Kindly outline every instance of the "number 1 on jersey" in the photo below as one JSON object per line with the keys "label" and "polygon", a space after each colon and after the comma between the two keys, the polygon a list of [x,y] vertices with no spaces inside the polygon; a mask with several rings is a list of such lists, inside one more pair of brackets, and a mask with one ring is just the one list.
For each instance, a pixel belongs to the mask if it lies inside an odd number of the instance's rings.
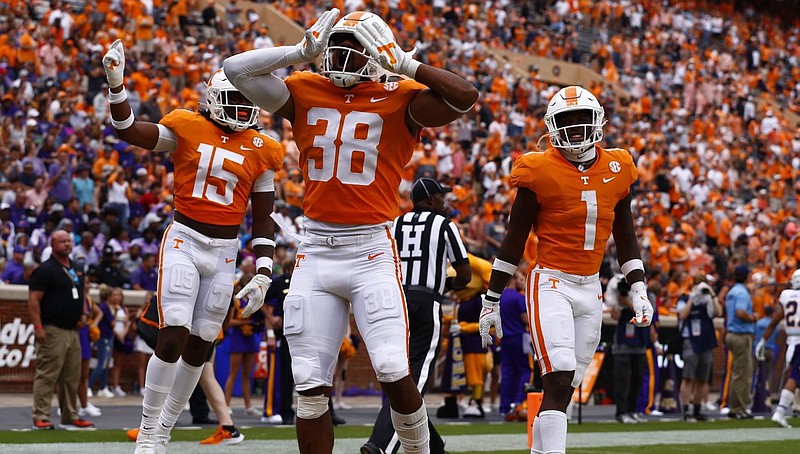
{"label": "number 1 on jersey", "polygon": [[586,203],[587,213],[585,223],[584,250],[594,250],[594,245],[596,237],[596,223],[598,215],[598,208],[596,192],[595,190],[586,190],[581,192],[581,200]]}

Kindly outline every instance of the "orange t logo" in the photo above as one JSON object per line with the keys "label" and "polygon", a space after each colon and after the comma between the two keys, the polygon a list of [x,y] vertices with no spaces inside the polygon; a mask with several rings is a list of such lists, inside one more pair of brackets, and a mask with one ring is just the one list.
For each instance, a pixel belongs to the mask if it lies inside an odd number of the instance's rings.
{"label": "orange t logo", "polygon": [[179,249],[181,244],[185,241],[179,238],[174,238],[173,241],[174,241],[174,245],[173,248],[175,249]]}
{"label": "orange t logo", "polygon": [[377,47],[378,52],[382,52],[386,53],[389,58],[391,64],[393,64],[397,63],[397,61],[391,51],[392,48],[396,47],[395,42],[391,42],[387,44],[382,46]]}
{"label": "orange t logo", "polygon": [[559,279],[550,277],[549,279],[548,277],[548,281],[551,282],[551,289],[555,289],[557,288],[556,284],[561,282],[560,281]]}
{"label": "orange t logo", "polygon": [[300,261],[305,259],[305,254],[297,254],[296,257],[296,261],[295,268],[299,268],[300,266]]}

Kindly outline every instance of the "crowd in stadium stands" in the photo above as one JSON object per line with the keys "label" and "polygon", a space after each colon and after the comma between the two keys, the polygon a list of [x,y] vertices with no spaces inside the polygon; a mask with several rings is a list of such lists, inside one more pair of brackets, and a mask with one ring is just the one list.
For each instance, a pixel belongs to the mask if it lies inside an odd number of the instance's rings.
{"label": "crowd in stadium stands", "polygon": [[[400,188],[401,208],[411,209],[409,190],[414,180],[427,175],[454,187],[448,203],[472,254],[490,260],[501,242],[513,195],[507,181],[514,158],[537,147],[546,129],[542,120],[547,100],[561,87],[541,80],[536,67],[520,68],[492,59],[485,49],[498,46],[534,55],[583,63],[601,73],[609,83],[587,85],[606,109],[605,145],[629,149],[640,169],[632,203],[650,286],[661,314],[672,314],[697,282],[707,281],[719,291],[737,264],[749,265],[756,313],[761,316],[773,297],[800,263],[800,222],[797,218],[800,159],[800,134],[790,121],[794,112],[800,113],[799,27],[787,27],[780,16],[754,7],[734,7],[736,1],[575,0],[427,2],[413,0],[308,2],[288,0],[270,3],[306,29],[330,3],[345,11],[368,8],[386,19],[404,49],[417,48],[416,59],[460,73],[479,88],[482,96],[472,112],[445,128],[424,131]],[[128,97],[137,119],[156,121],[174,108],[198,109],[205,98],[205,82],[227,56],[253,48],[284,44],[285,37],[271,35],[255,10],[246,10],[234,0],[218,11],[209,0],[102,0],[37,2],[6,0],[0,3],[0,233],[4,283],[23,284],[49,253],[49,234],[60,228],[72,233],[76,245],[73,258],[84,265],[93,284],[155,291],[158,244],[171,212],[172,164],[168,156],[145,152],[118,140],[110,123],[105,74],[99,61],[110,43],[120,37],[128,50]],[[262,131],[279,139],[286,149],[285,169],[276,176],[277,213],[302,231],[303,182],[290,123],[262,112]],[[296,245],[289,236],[279,232],[275,263],[279,269]],[[611,277],[617,262],[610,244],[603,275]],[[244,237],[241,263],[254,257]],[[524,259],[529,263],[536,257],[533,237]],[[612,85],[630,94],[616,97]]]}

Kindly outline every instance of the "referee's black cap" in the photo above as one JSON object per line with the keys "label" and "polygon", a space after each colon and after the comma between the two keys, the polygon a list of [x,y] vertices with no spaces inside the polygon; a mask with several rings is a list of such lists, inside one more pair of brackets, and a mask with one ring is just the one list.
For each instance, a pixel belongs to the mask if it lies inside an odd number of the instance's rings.
{"label": "referee's black cap", "polygon": [[440,193],[448,193],[452,191],[452,188],[443,186],[435,180],[428,178],[419,178],[413,186],[411,196],[412,202],[416,203],[425,200],[434,195]]}

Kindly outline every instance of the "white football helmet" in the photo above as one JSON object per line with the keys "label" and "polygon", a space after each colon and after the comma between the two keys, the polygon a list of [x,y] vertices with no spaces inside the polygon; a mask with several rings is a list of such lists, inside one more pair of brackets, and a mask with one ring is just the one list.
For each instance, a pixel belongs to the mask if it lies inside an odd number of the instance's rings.
{"label": "white football helmet", "polygon": [[799,269],[795,271],[794,272],[789,281],[790,285],[792,289],[800,289],[800,269]]}
{"label": "white football helmet", "polygon": [[[587,90],[578,86],[568,86],[557,92],[549,102],[544,119],[549,135],[550,142],[553,146],[573,155],[580,155],[603,139],[604,111],[595,96]],[[560,118],[561,114],[574,111],[586,111],[591,112],[590,123],[567,124]]]}
{"label": "white football helmet", "polygon": [[232,85],[221,68],[208,80],[208,87],[206,91],[206,102],[211,118],[220,124],[228,127],[232,130],[237,132],[245,130],[257,124],[259,109]]}
{"label": "white football helmet", "polygon": [[370,12],[356,11],[346,15],[333,26],[327,45],[323,53],[322,68],[322,74],[331,80],[338,87],[346,88],[367,80],[377,80],[383,73],[380,64],[372,58],[366,50],[359,51],[354,48],[338,45],[344,38],[352,38],[353,41],[358,42],[353,32],[356,27],[362,23],[368,26],[378,26],[389,32],[389,36],[394,36],[388,25],[378,16]]}

